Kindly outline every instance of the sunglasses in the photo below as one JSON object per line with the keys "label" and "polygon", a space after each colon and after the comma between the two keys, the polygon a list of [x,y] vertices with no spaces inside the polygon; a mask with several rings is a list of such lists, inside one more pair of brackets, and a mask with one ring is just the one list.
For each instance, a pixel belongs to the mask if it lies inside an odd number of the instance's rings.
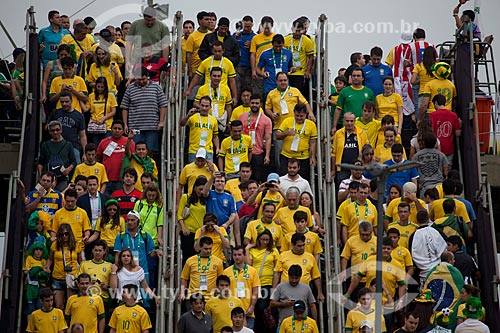
{"label": "sunglasses", "polygon": [[117,208],[107,208],[107,211],[117,211]]}
{"label": "sunglasses", "polygon": [[65,232],[61,234],[63,235],[61,236],[69,236],[69,232]]}

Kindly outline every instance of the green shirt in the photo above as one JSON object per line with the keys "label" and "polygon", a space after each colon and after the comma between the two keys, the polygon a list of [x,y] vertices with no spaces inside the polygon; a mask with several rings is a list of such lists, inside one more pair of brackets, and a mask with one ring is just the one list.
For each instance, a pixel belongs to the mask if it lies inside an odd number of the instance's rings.
{"label": "green shirt", "polygon": [[358,89],[353,88],[352,86],[349,86],[340,91],[337,103],[337,107],[341,109],[343,115],[347,112],[352,112],[357,117],[362,117],[362,106],[366,101],[370,101],[375,102],[373,91],[371,89],[364,86]]}

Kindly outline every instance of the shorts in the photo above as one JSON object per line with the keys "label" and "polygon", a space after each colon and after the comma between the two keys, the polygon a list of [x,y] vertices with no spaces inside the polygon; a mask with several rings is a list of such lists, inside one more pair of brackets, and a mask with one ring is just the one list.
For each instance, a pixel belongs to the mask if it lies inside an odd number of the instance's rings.
{"label": "shorts", "polygon": [[52,289],[55,291],[66,291],[67,287],[66,280],[61,280],[52,278]]}

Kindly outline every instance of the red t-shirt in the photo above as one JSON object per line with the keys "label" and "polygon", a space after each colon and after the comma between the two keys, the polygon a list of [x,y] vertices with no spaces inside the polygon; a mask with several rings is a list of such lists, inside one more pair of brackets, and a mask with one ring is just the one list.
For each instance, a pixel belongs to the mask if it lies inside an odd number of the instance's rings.
{"label": "red t-shirt", "polygon": [[241,207],[238,213],[239,218],[243,217],[244,216],[249,216],[253,214],[258,205],[252,206],[248,206],[245,202]]}
{"label": "red t-shirt", "polygon": [[[120,173],[121,167],[125,152],[125,148],[127,140],[127,137],[122,137],[116,140],[111,137],[103,139],[98,146],[96,154],[102,157],[102,164],[105,166],[109,181],[121,181]],[[106,149],[111,142],[115,142],[117,144],[110,156],[104,153]],[[131,152],[135,154],[135,143],[131,140],[130,146]]]}
{"label": "red t-shirt", "polygon": [[439,109],[429,115],[432,124],[433,130],[437,138],[440,140],[441,150],[445,155],[449,155],[454,153],[454,135],[455,131],[460,129],[460,124],[458,116],[453,112],[449,110],[445,109]]}
{"label": "red t-shirt", "polygon": [[142,60],[141,64],[135,64],[134,69],[134,70],[140,66],[144,67],[145,68],[149,71],[151,81],[155,82],[159,82],[161,72],[166,72],[168,69],[168,64],[166,60],[162,58],[155,56],[154,55],[150,61],[149,62],[142,59]]}
{"label": "red t-shirt", "polygon": [[119,201],[120,214],[126,219],[127,214],[134,209],[135,203],[140,200],[142,196],[142,192],[136,189],[135,189],[130,193],[128,194],[123,191],[123,188],[112,193],[111,196]]}

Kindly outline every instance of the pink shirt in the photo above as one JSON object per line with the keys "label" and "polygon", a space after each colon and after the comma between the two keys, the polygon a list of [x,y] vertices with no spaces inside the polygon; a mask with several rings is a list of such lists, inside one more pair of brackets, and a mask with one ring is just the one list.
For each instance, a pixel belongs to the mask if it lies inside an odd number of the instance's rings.
{"label": "pink shirt", "polygon": [[[243,123],[243,133],[247,135],[252,136],[249,131],[255,131],[255,142],[253,148],[252,155],[259,155],[263,153],[265,148],[264,139],[265,134],[269,133],[270,135],[272,132],[272,122],[270,118],[263,114],[259,112],[259,114],[255,116],[251,115],[249,124],[248,117],[251,112],[245,112],[237,118]],[[257,129],[256,127],[257,122]]]}

